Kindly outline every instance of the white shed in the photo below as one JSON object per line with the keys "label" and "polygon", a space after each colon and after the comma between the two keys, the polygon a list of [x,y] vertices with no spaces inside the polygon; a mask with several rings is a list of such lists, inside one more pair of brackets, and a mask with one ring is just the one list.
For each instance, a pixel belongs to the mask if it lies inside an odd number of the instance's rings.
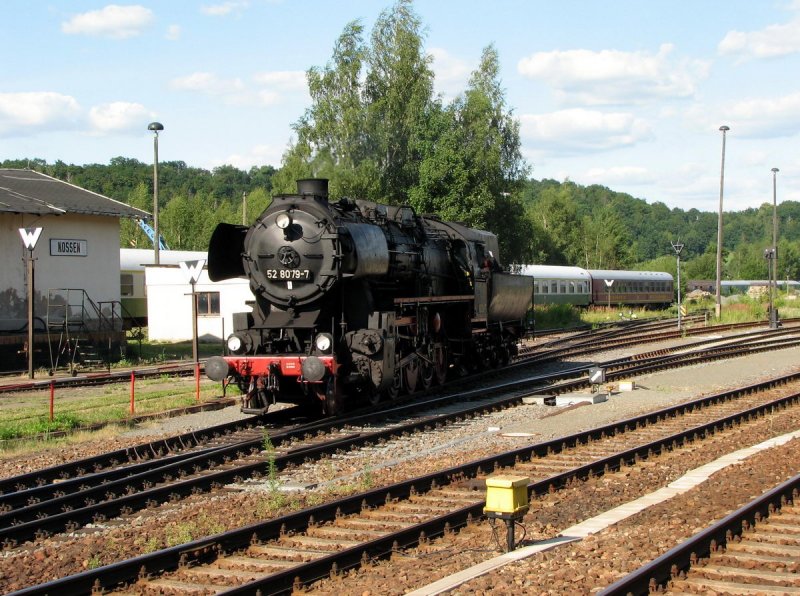
{"label": "white shed", "polygon": [[[192,319],[191,284],[184,270],[175,265],[146,265],[145,278],[147,297],[148,334],[150,341],[183,341],[192,339]],[[198,303],[198,337],[201,342],[221,341],[233,331],[232,314],[239,312],[248,312],[252,310],[245,302],[254,300],[247,280],[235,278],[219,282],[210,282],[207,270],[203,269],[195,286]]]}

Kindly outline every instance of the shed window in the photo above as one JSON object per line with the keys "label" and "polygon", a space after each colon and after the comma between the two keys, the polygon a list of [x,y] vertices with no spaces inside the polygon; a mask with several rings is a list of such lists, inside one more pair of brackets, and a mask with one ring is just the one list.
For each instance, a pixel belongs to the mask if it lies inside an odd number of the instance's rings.
{"label": "shed window", "polygon": [[130,297],[134,295],[134,288],[133,275],[129,273],[120,273],[120,293],[121,297]]}
{"label": "shed window", "polygon": [[220,292],[197,292],[197,308],[198,316],[211,316],[220,314]]}

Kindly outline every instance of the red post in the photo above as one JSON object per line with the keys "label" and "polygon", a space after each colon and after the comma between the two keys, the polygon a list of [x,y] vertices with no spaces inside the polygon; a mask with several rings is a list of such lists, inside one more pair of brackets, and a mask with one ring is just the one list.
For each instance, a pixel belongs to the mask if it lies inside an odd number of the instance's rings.
{"label": "red post", "polygon": [[196,401],[200,402],[200,366],[199,362],[195,362],[195,373],[196,395]]}
{"label": "red post", "polygon": [[54,418],[54,382],[50,381],[50,389],[49,412],[49,420],[52,422]]}
{"label": "red post", "polygon": [[133,415],[135,411],[135,371],[131,371],[130,384],[130,414]]}

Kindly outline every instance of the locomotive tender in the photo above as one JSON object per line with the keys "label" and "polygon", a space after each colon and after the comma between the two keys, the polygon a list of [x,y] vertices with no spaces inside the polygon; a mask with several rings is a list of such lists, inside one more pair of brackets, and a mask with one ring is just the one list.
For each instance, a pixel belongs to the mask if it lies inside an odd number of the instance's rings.
{"label": "locomotive tender", "polygon": [[277,400],[304,404],[325,415],[335,415],[354,397],[374,402],[445,382],[450,370],[468,370],[500,365],[515,355],[533,295],[533,277],[503,273],[498,262],[497,236],[429,215],[418,216],[410,206],[388,206],[369,201],[344,198],[331,204],[325,179],[300,179],[296,195],[278,195],[251,227],[220,223],[211,237],[208,259],[209,277],[213,281],[246,276],[255,298],[251,312],[234,314],[234,330],[227,340],[229,355],[207,360],[206,373],[212,380],[237,383],[243,392],[242,411],[262,414]]}

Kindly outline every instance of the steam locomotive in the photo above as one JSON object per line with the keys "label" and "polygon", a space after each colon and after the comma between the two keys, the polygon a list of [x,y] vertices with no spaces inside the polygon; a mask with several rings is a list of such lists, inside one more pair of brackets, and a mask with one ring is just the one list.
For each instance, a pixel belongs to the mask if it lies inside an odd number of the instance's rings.
{"label": "steam locomotive", "polygon": [[327,179],[308,179],[299,181],[297,194],[277,196],[251,227],[220,223],[211,237],[208,256],[209,277],[213,281],[246,276],[253,294],[252,312],[234,313],[234,331],[227,339],[228,355],[208,359],[205,373],[214,381],[235,382],[242,391],[242,412],[262,414],[276,401],[301,403],[326,416],[339,414],[352,400],[372,402],[444,383],[451,372],[498,366],[515,355],[533,296],[533,278],[501,272],[496,235],[428,215],[418,216],[410,206],[389,206],[369,201],[345,198],[329,203]]}

